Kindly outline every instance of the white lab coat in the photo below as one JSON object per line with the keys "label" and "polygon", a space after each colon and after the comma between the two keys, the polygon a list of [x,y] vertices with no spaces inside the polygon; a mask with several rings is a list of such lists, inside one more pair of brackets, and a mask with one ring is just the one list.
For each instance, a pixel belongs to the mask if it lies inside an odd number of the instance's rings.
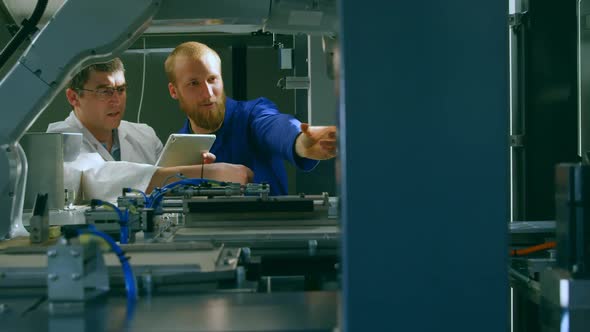
{"label": "white lab coat", "polygon": [[[75,191],[85,199],[100,199],[115,202],[117,197],[121,195],[121,188],[128,187],[145,191],[157,167],[154,166],[163,148],[162,144],[152,128],[145,124],[132,123],[122,120],[118,130],[118,135],[121,157],[121,161],[114,161],[111,155],[104,147],[82,124],[72,111],[69,116],[63,121],[52,123],[48,126],[47,132],[74,132],[83,134],[83,140],[80,155],[77,160],[65,164],[65,173],[66,188],[70,188]],[[80,184],[76,185],[76,176],[71,174],[80,174]]]}

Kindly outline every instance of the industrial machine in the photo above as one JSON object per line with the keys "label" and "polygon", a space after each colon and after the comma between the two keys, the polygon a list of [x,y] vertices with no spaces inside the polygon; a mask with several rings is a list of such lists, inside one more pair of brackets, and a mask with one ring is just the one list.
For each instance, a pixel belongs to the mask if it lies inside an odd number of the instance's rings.
{"label": "industrial machine", "polygon": [[[512,1],[510,21],[513,56],[514,93],[512,113],[513,188],[513,222],[509,223],[511,238],[510,280],[513,292],[513,332],[538,331],[588,331],[588,300],[590,295],[586,270],[589,238],[587,214],[588,204],[588,93],[588,16],[589,12],[588,1],[582,0],[554,7],[540,1]],[[563,95],[549,103],[539,103],[539,96],[544,95],[546,85],[572,91],[570,95]],[[549,60],[541,66],[551,67],[553,71],[563,73],[560,77],[541,77],[539,57]],[[541,86],[524,82],[542,81]],[[559,115],[559,121],[555,121],[551,111]],[[557,22],[572,22],[571,26]]]}
{"label": "industrial machine", "polygon": [[[589,230],[588,209],[590,201],[588,195],[590,175],[588,166],[579,164],[562,164],[557,167],[556,176],[556,221],[532,222],[519,222],[511,224],[512,242],[513,247],[527,247],[523,249],[516,249],[512,251],[510,275],[515,294],[517,326],[534,327],[543,331],[584,331],[588,325],[589,295],[588,256]],[[530,246],[533,242],[541,245]],[[530,319],[528,323],[523,320]]]}
{"label": "industrial machine", "polygon": [[[158,303],[164,294],[193,294],[195,298],[174,302],[174,308],[207,294],[215,294],[231,302],[235,293],[247,297],[258,293],[282,294],[308,291],[312,302],[323,305],[321,317],[315,318],[311,311],[303,314],[307,322],[292,321],[286,310],[274,325],[263,322],[252,325],[238,323],[227,325],[228,329],[252,327],[256,330],[274,326],[281,330],[308,324],[312,328],[333,329],[337,305],[334,291],[339,288],[339,245],[340,235],[335,206],[336,200],[327,196],[268,196],[268,185],[220,183],[216,188],[202,181],[197,185],[186,185],[186,180],[181,180],[178,186],[171,186],[164,197],[158,189],[150,196],[136,195],[136,191],[125,188],[116,205],[94,199],[84,213],[85,224],[61,225],[61,237],[30,246],[15,245],[0,249],[0,288],[8,300],[10,327],[32,328],[31,324],[14,316],[16,297],[33,290],[31,301],[39,301],[43,305],[33,313],[52,324],[73,328],[88,325],[85,315],[99,307],[103,310],[117,310],[112,304],[124,288],[127,295],[126,313],[119,323],[141,331],[145,322],[136,315],[144,315],[143,307],[149,302]],[[288,297],[276,303],[273,295],[268,305],[279,308],[294,299]],[[30,228],[38,214],[47,215],[47,209],[33,214]],[[105,298],[109,299],[106,304],[100,304]],[[165,330],[166,325],[156,325]]]}
{"label": "industrial machine", "polygon": [[[65,1],[39,32],[0,83],[0,98],[11,110],[0,126],[0,238],[10,237],[11,225],[27,224],[34,235],[35,243],[13,239],[0,242],[0,325],[2,330],[32,330],[41,325],[50,331],[67,330],[85,331],[121,329],[140,331],[147,329],[167,330],[168,323],[153,316],[154,310],[160,313],[169,312],[177,327],[193,329],[196,311],[203,330],[288,330],[295,328],[332,331],[337,325],[338,295],[340,270],[339,257],[340,233],[337,212],[337,199],[326,194],[271,197],[266,184],[241,185],[184,179],[156,190],[148,197],[131,188],[123,188],[117,204],[94,200],[76,216],[76,225],[62,225],[59,237],[51,238],[52,215],[48,210],[47,196],[37,197],[30,221],[22,215],[27,168],[25,153],[18,142],[33,122],[76,71],[92,62],[108,59],[122,52],[147,30],[170,32],[183,26],[200,31],[234,29],[242,31],[299,32],[314,34],[335,33],[335,1],[313,1],[313,7],[302,1],[251,1],[245,9],[239,1],[224,1],[215,5],[189,1],[130,0],[121,2]],[[74,29],[82,23],[86,29]]]}

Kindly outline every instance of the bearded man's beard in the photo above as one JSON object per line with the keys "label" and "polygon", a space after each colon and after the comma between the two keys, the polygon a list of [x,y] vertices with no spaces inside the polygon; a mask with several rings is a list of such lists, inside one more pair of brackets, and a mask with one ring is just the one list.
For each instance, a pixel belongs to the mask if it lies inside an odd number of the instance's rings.
{"label": "bearded man's beard", "polygon": [[224,92],[215,102],[215,107],[212,109],[201,109],[202,106],[198,105],[188,105],[179,97],[180,107],[196,125],[205,130],[213,132],[219,129],[223,122],[225,114],[225,106],[226,96]]}

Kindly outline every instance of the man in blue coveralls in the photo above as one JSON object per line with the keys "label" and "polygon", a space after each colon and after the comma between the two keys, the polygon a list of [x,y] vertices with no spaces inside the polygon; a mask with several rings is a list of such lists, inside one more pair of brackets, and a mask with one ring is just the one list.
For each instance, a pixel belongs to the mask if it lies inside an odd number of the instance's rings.
{"label": "man in blue coveralls", "polygon": [[205,44],[194,42],[186,42],[176,47],[164,63],[169,82],[168,86],[171,97],[178,100],[180,108],[188,117],[180,133],[215,134],[216,139],[210,151],[216,156],[216,161],[247,166],[254,172],[253,182],[270,184],[271,195],[287,195],[287,177],[283,162],[284,158],[301,170],[310,171],[322,160],[333,158],[336,154],[336,130],[335,126],[319,127],[301,123],[293,117],[279,112],[276,105],[266,98],[260,98],[248,101],[237,101],[225,96],[221,71],[221,61],[219,55]]}

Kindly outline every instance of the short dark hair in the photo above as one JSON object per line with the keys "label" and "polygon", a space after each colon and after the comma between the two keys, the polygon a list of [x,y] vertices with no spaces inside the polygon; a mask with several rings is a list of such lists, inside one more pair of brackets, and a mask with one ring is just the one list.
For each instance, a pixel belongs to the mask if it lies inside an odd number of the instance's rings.
{"label": "short dark hair", "polygon": [[105,63],[98,63],[90,65],[84,68],[73,77],[68,84],[68,88],[76,91],[80,94],[82,94],[84,85],[88,80],[92,71],[99,72],[113,73],[120,71],[125,71],[124,66],[122,62],[119,58],[115,58]]}

